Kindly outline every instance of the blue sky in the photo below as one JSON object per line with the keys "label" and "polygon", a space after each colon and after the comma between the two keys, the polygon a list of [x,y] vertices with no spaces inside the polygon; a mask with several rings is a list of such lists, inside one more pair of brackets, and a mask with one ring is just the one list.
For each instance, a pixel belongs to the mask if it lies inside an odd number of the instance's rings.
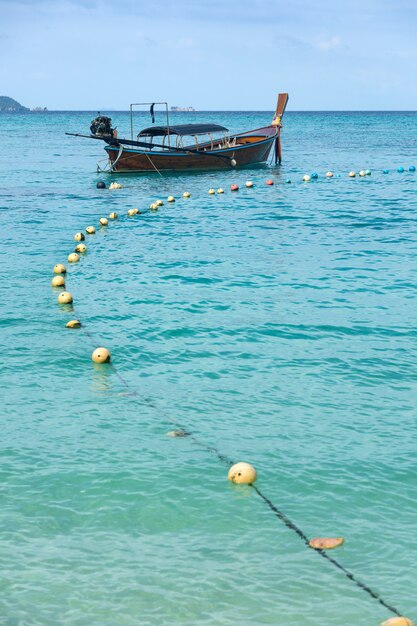
{"label": "blue sky", "polygon": [[417,2],[409,0],[351,0],[347,2],[316,0],[268,0],[93,0],[0,0],[0,95],[8,95],[31,107],[39,105],[54,109],[126,109],[130,101],[167,100],[172,105],[191,105],[198,109],[229,110],[269,110],[274,107],[277,91],[290,92],[290,109],[297,110],[417,110]]}

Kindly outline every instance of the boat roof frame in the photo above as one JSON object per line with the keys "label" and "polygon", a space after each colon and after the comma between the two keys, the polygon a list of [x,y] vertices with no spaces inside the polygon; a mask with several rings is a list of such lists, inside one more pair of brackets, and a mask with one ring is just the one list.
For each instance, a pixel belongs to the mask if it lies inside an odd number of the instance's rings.
{"label": "boat roof frame", "polygon": [[155,105],[165,105],[165,109],[167,124],[166,124],[168,131],[167,135],[168,137],[168,144],[170,147],[170,127],[169,120],[168,103],[164,101],[162,102],[152,102],[130,103],[130,116],[131,134],[131,138],[133,141],[133,107],[138,106],[143,106],[147,105],[152,107]]}

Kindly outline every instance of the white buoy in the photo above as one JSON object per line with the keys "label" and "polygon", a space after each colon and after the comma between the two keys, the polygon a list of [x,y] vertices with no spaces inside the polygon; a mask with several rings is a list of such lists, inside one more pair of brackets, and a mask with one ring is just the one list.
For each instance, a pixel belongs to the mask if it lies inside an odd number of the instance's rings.
{"label": "white buoy", "polygon": [[158,206],[156,207],[163,206],[163,201],[159,199],[157,200],[156,200],[155,204]]}
{"label": "white buoy", "polygon": [[189,198],[191,194],[187,191],[186,190],[183,194],[184,199],[185,198]]}
{"label": "white buoy", "polygon": [[356,176],[356,173],[354,171],[350,171],[348,175],[348,176],[352,178]]}
{"label": "white buoy", "polygon": [[175,438],[180,437],[186,437],[190,435],[190,433],[189,432],[182,429],[180,429],[176,430],[170,431],[166,433],[167,436]]}
{"label": "white buoy", "polygon": [[103,347],[98,347],[92,354],[92,358],[93,362],[98,363],[105,363],[110,361],[111,357],[110,353],[107,349]]}
{"label": "white buoy", "polygon": [[248,188],[250,188],[254,186],[254,183],[251,181],[246,181],[245,186]]}
{"label": "white buoy", "polygon": [[54,274],[65,274],[66,272],[66,268],[64,264],[58,263],[60,264],[56,264],[53,269]]}
{"label": "white buoy", "polygon": [[113,212],[109,214],[109,219],[110,219],[114,220],[118,218],[118,214],[115,212]]}
{"label": "white buoy", "polygon": [[167,202],[175,202],[175,198],[174,196],[170,196],[167,198]]}
{"label": "white buoy", "polygon": [[257,478],[257,474],[255,468],[251,464],[244,462],[240,462],[233,465],[229,470],[228,475],[228,479],[232,482],[236,484],[251,484],[255,482]]}
{"label": "white buoy", "polygon": [[75,263],[79,262],[80,258],[78,254],[74,252],[68,255],[68,259],[67,259],[69,263]]}
{"label": "white buoy", "polygon": [[133,216],[139,213],[139,210],[136,208],[131,208],[133,209],[129,209],[127,213],[129,217],[130,216]]}
{"label": "white buoy", "polygon": [[60,275],[57,275],[53,277],[51,283],[52,287],[65,287],[65,281],[64,276]]}
{"label": "white buoy", "polygon": [[223,188],[219,188],[217,191],[218,194],[222,194],[224,193],[224,189]]}
{"label": "white buoy", "polygon": [[94,226],[87,226],[86,229],[86,233],[89,234],[95,234],[96,230]]}
{"label": "white buoy", "polygon": [[156,203],[152,203],[150,206],[150,210],[155,211],[159,210],[158,209],[158,205]]}
{"label": "white buoy", "polygon": [[365,177],[366,175],[366,174],[365,170],[360,170],[359,172],[359,176],[361,177]]}
{"label": "white buoy", "polygon": [[81,243],[76,246],[75,251],[77,253],[85,254],[87,251],[87,246],[83,243]]}
{"label": "white buoy", "polygon": [[208,192],[209,195],[214,195],[216,193],[215,190],[216,189],[210,188]]}
{"label": "white buoy", "polygon": [[104,217],[101,217],[99,221],[100,225],[103,226],[107,226],[108,224],[108,219]]}
{"label": "white buoy", "polygon": [[79,232],[74,235],[74,240],[77,241],[84,241],[85,239],[85,235],[81,232]]}
{"label": "white buoy", "polygon": [[73,302],[73,298],[71,293],[70,292],[62,291],[58,296],[58,303],[61,304],[69,304]]}
{"label": "white buoy", "polygon": [[302,180],[305,182],[309,182],[311,178],[309,175],[304,175]]}
{"label": "white buoy", "polygon": [[332,171],[328,171],[326,174],[326,177],[330,178],[334,176],[333,172]]}

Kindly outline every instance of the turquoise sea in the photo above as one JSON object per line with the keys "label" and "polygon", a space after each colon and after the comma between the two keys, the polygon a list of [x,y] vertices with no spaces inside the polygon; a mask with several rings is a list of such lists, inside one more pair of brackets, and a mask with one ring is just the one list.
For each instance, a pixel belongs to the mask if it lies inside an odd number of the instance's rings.
{"label": "turquoise sea", "polygon": [[[102,143],[69,137],[64,132],[87,132],[95,112],[1,114],[0,222],[1,326],[0,625],[16,626],[371,626],[393,615],[379,601],[302,541],[250,486],[236,486],[227,481],[228,460],[250,462],[257,468],[259,490],[307,536],[344,536],[345,544],[330,556],[401,613],[417,620],[416,530],[417,506],[417,174],[407,170],[417,163],[417,112],[289,113],[284,117],[282,166],[184,175],[118,175],[122,190],[96,190],[96,181],[116,179],[96,174],[96,163],[105,157]],[[52,267],[74,250],[73,235],[93,223],[98,233],[85,238],[89,253],[67,271],[67,288],[74,296],[74,312],[57,305],[57,290],[51,289]],[[174,114],[175,122],[213,120],[239,131],[268,124],[272,112]],[[91,352],[98,345],[110,349],[113,365],[92,365]],[[120,135],[129,134],[128,113],[111,113]],[[117,210],[120,218],[99,229],[99,218]],[[349,179],[349,170],[371,169],[371,176]],[[84,325],[79,331],[65,328],[66,322],[77,316]],[[193,435],[174,439],[165,433],[178,427]],[[165,204],[155,214],[148,211],[149,204],[160,197]],[[127,210],[135,206],[146,212],[128,219]],[[302,175],[318,172],[318,179],[303,184]],[[223,195],[208,196],[210,187],[226,189]],[[241,185],[238,193],[228,191],[234,181]],[[171,193],[178,199],[173,205],[164,202]],[[326,180],[328,169],[341,176]]]}

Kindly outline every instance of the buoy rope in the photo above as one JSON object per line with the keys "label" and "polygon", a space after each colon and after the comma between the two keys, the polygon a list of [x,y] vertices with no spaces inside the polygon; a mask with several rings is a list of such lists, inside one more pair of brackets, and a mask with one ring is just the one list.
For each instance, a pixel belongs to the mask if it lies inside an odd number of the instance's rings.
{"label": "buoy rope", "polygon": [[[112,361],[108,365],[126,389],[131,392],[129,395],[135,396],[137,401],[148,406],[154,410],[161,416],[180,430],[197,445],[216,456],[221,462],[229,466],[233,464],[232,460],[218,450],[215,446],[209,445],[201,440],[192,433],[185,429],[165,412],[160,410],[154,400],[145,397],[139,394],[122,375]],[[337,560],[329,555],[324,549],[317,548],[313,549],[336,568],[343,572],[348,579],[374,599],[386,609],[400,618],[402,613],[383,599],[382,596],[360,580],[349,570]],[[255,485],[249,485],[273,513],[284,525],[298,535],[307,547],[311,548],[309,539],[302,529],[297,526],[286,514],[279,510],[273,502]],[[93,346],[97,343],[92,334],[83,323],[81,328],[92,344]],[[75,313],[75,306],[73,310]]]}
{"label": "buoy rope", "polygon": [[[138,401],[157,411],[159,415],[163,417],[177,428],[187,434],[189,439],[207,451],[213,454],[223,463],[229,466],[233,465],[233,460],[222,453],[214,446],[205,443],[174,420],[164,411],[159,410],[155,402],[139,395],[137,391],[133,389],[120,373],[113,362],[109,362],[110,367],[125,387],[131,391],[131,395],[137,397]],[[399,617],[403,614],[393,606],[387,603],[377,592],[357,578],[354,574],[333,557],[330,556],[325,550],[315,548],[314,550],[335,567],[344,573],[346,577],[369,595],[376,600],[385,608]],[[255,484],[251,484],[250,486],[281,522],[288,528],[298,535],[308,548],[311,548],[309,539],[302,529],[295,524],[286,514],[279,510],[276,506]],[[94,339],[93,335],[87,330],[83,324],[82,329],[93,345],[97,343]]]}
{"label": "buoy rope", "polygon": [[[361,581],[338,561],[329,555],[325,550],[315,548],[315,552],[319,553],[324,558],[330,562],[334,566],[339,569],[345,574],[347,578],[354,582],[357,586],[379,602],[383,606],[391,612],[399,617],[402,615],[396,608],[389,604],[376,592],[367,585]],[[303,541],[310,548],[309,540],[305,533],[270,501],[253,483],[252,487],[258,495],[276,516],[278,518],[290,529],[294,531]]]}
{"label": "buoy rope", "polygon": [[112,162],[110,170],[111,172],[115,171],[115,167],[121,156],[123,152],[123,144],[120,144],[119,151],[117,157],[113,163]]}

